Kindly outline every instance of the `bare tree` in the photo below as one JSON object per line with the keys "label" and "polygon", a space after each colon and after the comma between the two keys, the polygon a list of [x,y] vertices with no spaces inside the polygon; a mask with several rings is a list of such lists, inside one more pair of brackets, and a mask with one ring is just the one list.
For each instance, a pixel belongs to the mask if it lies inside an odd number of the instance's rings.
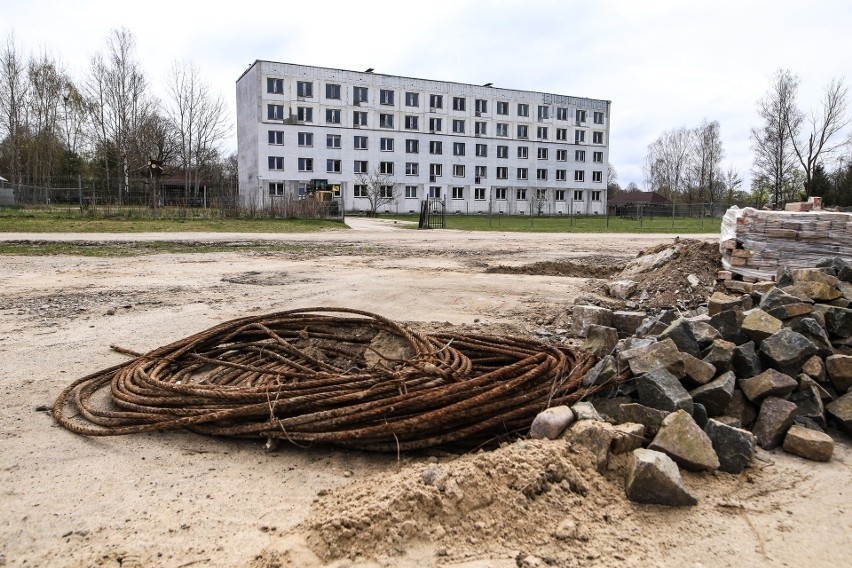
{"label": "bare tree", "polygon": [[732,165],[725,172],[722,177],[722,181],[725,193],[724,198],[726,207],[730,207],[733,203],[736,195],[744,180]]}
{"label": "bare tree", "polygon": [[806,140],[799,140],[796,131],[800,123],[795,122],[796,118],[803,115],[793,114],[793,121],[788,126],[795,154],[804,171],[805,177],[804,186],[807,197],[811,195],[814,170],[820,159],[828,157],[849,141],[832,141],[836,134],[847,126],[851,120],[848,114],[848,89],[844,84],[842,79],[834,79],[826,86],[820,114],[812,110],[807,123]]}
{"label": "bare tree", "polygon": [[0,48],[0,115],[2,115],[2,129],[0,133],[4,133],[10,150],[6,165],[13,182],[22,183],[23,170],[21,153],[22,137],[25,133],[27,120],[25,103],[29,89],[28,77],[25,62],[15,42],[14,35],[10,32],[4,44]]}
{"label": "bare tree", "polygon": [[720,176],[719,167],[724,155],[724,151],[720,134],[720,126],[717,120],[709,122],[705,119],[695,130],[692,139],[693,146],[692,151],[692,165],[697,193],[698,202],[704,203],[717,201],[719,197],[718,192],[719,184],[717,183]]}
{"label": "bare tree", "polygon": [[356,174],[356,185],[360,187],[361,196],[367,198],[369,205],[368,215],[372,217],[377,216],[378,209],[384,205],[388,205],[395,202],[399,195],[399,190],[390,175],[381,173],[377,168],[369,173],[360,173]]}
{"label": "bare tree", "polygon": [[689,164],[693,132],[685,127],[664,132],[656,141],[649,145],[645,168],[646,180],[652,190],[657,191],[669,198],[684,193],[687,187]]}
{"label": "bare tree", "polygon": [[764,124],[757,128],[753,127],[751,133],[755,155],[754,162],[755,177],[763,180],[759,185],[762,193],[766,183],[771,184],[772,190],[773,204],[777,209],[781,204],[785,186],[796,169],[797,161],[793,140],[797,137],[801,123],[801,115],[795,106],[799,79],[788,70],[779,69],[772,78],[771,86],[765,97],[758,102],[758,112]]}
{"label": "bare tree", "polygon": [[62,150],[59,146],[60,140],[60,116],[63,93],[68,80],[66,74],[57,61],[49,54],[42,52],[38,57],[30,60],[28,70],[30,88],[29,105],[30,126],[32,138],[30,146],[28,171],[38,179],[46,181],[53,175],[55,162]]}
{"label": "bare tree", "polygon": [[167,80],[170,99],[167,112],[175,133],[176,151],[184,176],[185,199],[189,199],[190,188],[198,192],[201,172],[218,154],[218,146],[227,135],[229,128],[224,100],[221,95],[211,96],[209,86],[201,80],[198,69],[192,62],[175,62],[170,69]]}

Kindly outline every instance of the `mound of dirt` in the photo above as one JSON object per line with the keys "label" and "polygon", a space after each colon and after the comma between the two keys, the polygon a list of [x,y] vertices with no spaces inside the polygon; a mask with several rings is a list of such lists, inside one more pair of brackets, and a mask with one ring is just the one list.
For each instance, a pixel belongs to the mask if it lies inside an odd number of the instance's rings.
{"label": "mound of dirt", "polygon": [[[620,481],[610,480],[598,474],[585,453],[576,453],[563,441],[524,440],[498,449],[407,469],[392,475],[380,475],[346,487],[318,501],[310,518],[301,528],[307,531],[309,547],[325,561],[343,557],[351,559],[404,555],[424,542],[434,543],[436,555],[450,562],[469,558],[486,548],[490,558],[513,558],[533,554],[557,565],[567,565],[594,552],[595,557],[606,556],[618,547],[617,539],[601,520],[631,524],[630,509]],[[639,555],[643,548],[635,541],[631,546]]]}
{"label": "mound of dirt", "polygon": [[498,265],[486,268],[487,273],[534,275],[605,279],[618,274],[624,267],[624,263],[617,259],[609,257],[588,258],[580,262],[568,260],[556,261],[544,261],[518,266]]}

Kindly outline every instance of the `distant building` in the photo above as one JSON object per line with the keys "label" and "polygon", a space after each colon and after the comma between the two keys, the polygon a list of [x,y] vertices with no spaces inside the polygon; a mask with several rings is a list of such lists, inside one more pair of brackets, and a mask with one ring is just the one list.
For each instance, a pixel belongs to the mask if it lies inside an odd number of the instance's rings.
{"label": "distant building", "polygon": [[647,214],[653,214],[657,212],[670,209],[671,201],[659,193],[653,191],[647,192],[635,191],[633,192],[623,192],[608,200],[608,206],[609,214],[613,215],[634,217],[641,212]]}
{"label": "distant building", "polygon": [[399,198],[379,211],[416,212],[424,198],[444,198],[449,212],[525,214],[601,214],[605,213],[611,101],[561,95],[256,60],[237,81],[237,110],[239,189],[242,207],[265,209],[274,206],[275,200],[303,197],[312,180],[322,180],[340,193],[346,211],[367,210],[364,188],[357,183],[356,174],[379,171],[391,177]]}

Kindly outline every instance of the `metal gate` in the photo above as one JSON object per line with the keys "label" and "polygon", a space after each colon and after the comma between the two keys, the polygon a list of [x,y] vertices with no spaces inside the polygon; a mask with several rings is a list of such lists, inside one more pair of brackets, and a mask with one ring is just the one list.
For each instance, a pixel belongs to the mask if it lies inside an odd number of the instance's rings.
{"label": "metal gate", "polygon": [[436,199],[428,199],[421,202],[421,209],[419,223],[419,229],[442,229],[446,228],[446,212],[444,200]]}

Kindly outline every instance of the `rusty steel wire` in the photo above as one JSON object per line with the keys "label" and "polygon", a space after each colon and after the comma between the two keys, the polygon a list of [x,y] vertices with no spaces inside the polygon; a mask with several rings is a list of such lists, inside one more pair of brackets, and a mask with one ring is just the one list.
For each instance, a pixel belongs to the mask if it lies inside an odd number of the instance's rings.
{"label": "rusty steel wire", "polygon": [[594,362],[585,352],[520,338],[448,333],[422,334],[370,312],[338,308],[308,308],[243,318],[226,322],[75,381],[63,390],[53,405],[53,416],[65,428],[81,435],[106,436],[179,429],[217,436],[250,437],[286,440],[299,445],[321,443],[374,451],[396,451],[455,445],[471,447],[524,433],[537,413],[550,406],[573,403],[590,392],[581,386],[581,378]]}

